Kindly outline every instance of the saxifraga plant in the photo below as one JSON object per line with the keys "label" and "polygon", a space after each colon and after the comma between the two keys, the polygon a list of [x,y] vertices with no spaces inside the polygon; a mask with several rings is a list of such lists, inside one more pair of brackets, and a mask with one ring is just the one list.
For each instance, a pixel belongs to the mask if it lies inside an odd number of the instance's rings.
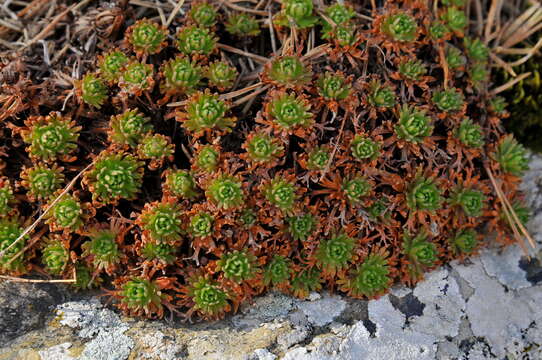
{"label": "saxifraga plant", "polygon": [[[473,255],[483,245],[482,230],[487,223],[501,244],[511,244],[520,227],[510,220],[500,200],[505,195],[523,225],[530,215],[520,193],[520,178],[528,168],[529,155],[524,147],[502,129],[510,115],[505,102],[535,110],[539,79],[534,59],[520,68],[535,74],[502,93],[508,98],[495,97],[490,75],[496,64],[488,44],[479,37],[465,0],[440,0],[437,8],[424,1],[371,2],[316,2],[309,0],[284,0],[264,10],[249,2],[229,8],[209,0],[197,0],[163,26],[147,17],[148,10],[130,11],[129,25],[117,20],[106,35],[98,26],[91,40],[78,32],[74,38],[86,47],[73,63],[71,51],[50,61],[46,75],[25,57],[1,65],[0,108],[0,273],[17,277],[32,269],[67,280],[77,277],[73,287],[80,290],[103,286],[125,314],[159,319],[168,313],[214,320],[238,309],[241,303],[272,288],[301,298],[325,288],[358,298],[374,298],[386,293],[394,282],[413,284],[439,264]],[[496,182],[504,194],[491,189]],[[38,224],[28,227],[41,214]]]}

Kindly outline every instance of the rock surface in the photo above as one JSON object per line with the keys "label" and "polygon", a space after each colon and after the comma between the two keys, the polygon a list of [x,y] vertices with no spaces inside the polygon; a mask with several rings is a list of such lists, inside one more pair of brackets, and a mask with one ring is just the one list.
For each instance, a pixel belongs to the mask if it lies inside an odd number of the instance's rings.
{"label": "rock surface", "polygon": [[[277,293],[270,293],[241,308],[238,314],[217,323],[183,324],[160,321],[142,321],[126,318],[107,308],[94,297],[73,299],[65,289],[53,285],[0,283],[0,359],[57,360],[193,359],[270,360],[280,359],[297,360],[326,360],[395,359],[408,360],[451,359],[466,360],[489,359],[542,359],[542,292],[541,252],[530,259],[525,258],[517,245],[499,251],[495,249],[484,250],[481,255],[462,264],[456,262],[431,273],[413,289],[398,286],[387,295],[369,302],[349,299],[325,293],[313,294],[305,302]],[[523,186],[533,215],[528,227],[537,242],[542,245],[542,157],[532,156],[531,170],[526,174]]]}

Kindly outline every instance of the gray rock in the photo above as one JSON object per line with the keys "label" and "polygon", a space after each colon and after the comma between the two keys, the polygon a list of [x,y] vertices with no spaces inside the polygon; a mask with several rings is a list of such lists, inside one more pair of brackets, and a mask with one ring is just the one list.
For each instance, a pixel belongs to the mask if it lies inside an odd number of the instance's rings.
{"label": "gray rock", "polygon": [[330,323],[342,313],[346,306],[346,302],[340,297],[335,295],[331,296],[326,294],[319,299],[314,301],[310,301],[300,302],[298,305],[299,309],[306,315],[309,322],[316,326],[324,326]]}
{"label": "gray rock", "polygon": [[249,360],[273,360],[277,358],[274,354],[270,352],[266,349],[256,349],[251,357],[249,357]]}
{"label": "gray rock", "polygon": [[277,319],[285,318],[298,300],[280,293],[270,293],[258,298],[252,303],[244,305],[239,314],[232,317],[231,322],[237,327],[246,329],[257,326],[263,322],[268,322]]}
{"label": "gray rock", "polygon": [[496,255],[494,251],[484,250],[481,254],[481,260],[487,274],[493,277],[496,277],[499,282],[509,288],[518,289],[531,286],[531,284],[526,278],[526,272],[518,266],[522,255],[521,249],[516,244],[503,249],[502,253]]}
{"label": "gray rock", "polygon": [[71,356],[69,352],[69,348],[73,345],[70,343],[63,343],[38,352],[42,360],[76,360],[76,358]]}
{"label": "gray rock", "polygon": [[51,315],[51,308],[62,301],[66,301],[68,297],[67,293],[63,288],[55,286],[51,284],[31,283],[0,282],[0,346],[5,346],[11,340],[25,333],[43,326],[45,322]]}
{"label": "gray rock", "polygon": [[493,353],[502,359],[508,352],[514,352],[515,343],[523,343],[521,332],[529,327],[532,317],[531,310],[525,301],[519,298],[512,292],[506,292],[502,284],[487,275],[479,259],[474,259],[472,266],[464,266],[460,265],[454,266],[460,275],[474,288],[474,293],[467,301],[466,310],[474,335],[486,338]]}
{"label": "gray rock", "polygon": [[441,338],[458,336],[459,327],[465,306],[465,301],[461,295],[458,284],[446,269],[441,269],[431,273],[415,288],[413,293],[420,301],[426,305],[422,316],[413,317],[410,321],[410,327],[412,330]]}

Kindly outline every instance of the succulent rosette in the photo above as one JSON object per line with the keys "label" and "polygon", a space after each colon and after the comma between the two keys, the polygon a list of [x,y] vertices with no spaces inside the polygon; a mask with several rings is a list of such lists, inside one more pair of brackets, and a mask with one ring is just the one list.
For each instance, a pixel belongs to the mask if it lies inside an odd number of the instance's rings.
{"label": "succulent rosette", "polygon": [[459,89],[451,88],[447,90],[437,91],[433,94],[432,100],[433,102],[439,110],[447,112],[453,111],[457,111],[461,109],[464,103],[464,95]]}
{"label": "succulent rosette", "polygon": [[216,48],[217,39],[214,34],[208,28],[200,27],[192,25],[188,25],[180,29],[177,36],[177,44],[178,50],[185,55],[210,55]]}
{"label": "succulent rosette", "polygon": [[244,197],[245,197],[241,181],[234,177],[226,174],[222,174],[212,180],[211,180],[205,192],[208,199],[219,208],[226,210],[239,207],[244,204]]}
{"label": "succulent rosette", "polygon": [[460,68],[466,64],[466,58],[458,48],[452,46],[448,46],[445,57],[446,59],[447,64],[450,69],[456,69]]}
{"label": "succulent rosette", "polygon": [[221,92],[232,87],[238,75],[237,69],[224,61],[216,61],[211,63],[205,68],[204,75],[208,79],[209,85],[218,88]]}
{"label": "succulent rosette", "polygon": [[465,38],[464,43],[467,54],[470,60],[474,62],[487,62],[489,57],[489,50],[485,44],[481,40],[477,38],[473,39],[474,38]]}
{"label": "succulent rosette", "polygon": [[485,143],[483,131],[480,125],[476,124],[469,118],[465,118],[456,130],[454,135],[463,145],[469,148],[481,148]]}
{"label": "succulent rosette", "polygon": [[56,190],[60,189],[65,179],[63,172],[63,168],[59,167],[55,164],[51,166],[42,163],[38,163],[32,167],[25,167],[21,173],[20,176],[22,180],[21,183],[28,191],[27,196],[32,200],[36,199],[39,200],[44,200],[50,197]]}
{"label": "succulent rosette", "polygon": [[210,145],[206,145],[199,148],[193,160],[192,166],[197,170],[199,170],[205,173],[210,173],[214,172],[217,168],[219,163],[220,157],[220,149],[214,146]]}
{"label": "succulent rosette", "polygon": [[529,169],[527,154],[525,148],[520,144],[517,141],[512,135],[508,135],[500,140],[495,150],[491,155],[498,163],[503,172],[516,176],[521,176],[525,170]]}
{"label": "succulent rosette", "polygon": [[139,55],[149,55],[159,53],[167,43],[166,41],[168,33],[167,29],[165,27],[161,26],[154,22],[147,19],[137,20],[137,22],[126,30],[126,39],[134,51]]}
{"label": "succulent rosette", "polygon": [[218,15],[215,7],[206,1],[199,1],[193,3],[189,12],[188,11],[188,15],[191,21],[202,27],[211,27],[215,25],[216,21]]}
{"label": "succulent rosette", "polygon": [[112,152],[108,150],[104,150],[95,160],[93,166],[84,175],[84,183],[92,194],[93,201],[106,204],[115,204],[121,199],[134,199],[141,188],[143,173],[142,163],[136,159],[133,155],[122,152]]}
{"label": "succulent rosette", "polygon": [[82,257],[84,258],[88,258],[89,263],[95,270],[100,271],[105,270],[109,275],[121,260],[123,255],[117,241],[118,233],[115,229],[102,229],[96,228],[91,231],[89,237],[90,239],[84,242],[81,246],[83,250]]}
{"label": "succulent rosette", "polygon": [[72,194],[63,194],[56,202],[50,201],[48,206],[52,206],[50,210],[46,215],[46,221],[50,226],[53,231],[61,230],[68,232],[75,232],[79,230],[83,227],[85,218],[84,215],[84,207],[76,196]]}
{"label": "succulent rosette", "polygon": [[190,219],[188,231],[193,237],[205,238],[211,236],[213,232],[213,228],[215,219],[209,212],[201,211],[193,215]]}
{"label": "succulent rosette", "polygon": [[299,240],[303,241],[308,239],[313,233],[316,229],[317,225],[317,220],[313,214],[309,213],[305,213],[307,214],[293,216],[288,219],[288,231],[294,240]]}
{"label": "succulent rosette", "polygon": [[143,137],[137,147],[137,155],[142,160],[150,160],[149,167],[152,170],[160,168],[166,160],[172,160],[175,149],[174,145],[171,143],[171,139],[165,135],[149,133]]}
{"label": "succulent rosette", "polygon": [[391,38],[396,41],[403,42],[410,42],[416,40],[418,33],[418,26],[416,20],[410,15],[406,13],[402,12],[397,12],[399,13],[388,15],[382,22],[380,28],[382,32]]}
{"label": "succulent rosette", "polygon": [[406,233],[403,236],[403,253],[408,259],[411,265],[417,268],[423,267],[428,268],[433,267],[438,262],[438,251],[436,245],[427,239],[427,234],[421,230],[416,236],[412,236]]}
{"label": "succulent rosette", "polygon": [[19,273],[23,271],[25,265],[24,254],[18,254],[24,249],[25,245],[29,238],[29,235],[24,235],[20,240],[19,238],[23,233],[24,230],[20,223],[18,218],[14,217],[5,217],[0,219],[0,253],[2,254],[0,257],[0,272],[8,272]]}
{"label": "succulent rosette", "polygon": [[296,193],[296,185],[288,180],[278,176],[263,186],[263,193],[268,202],[272,205],[275,206],[285,213],[289,213],[293,212],[295,205],[296,201],[298,197]]}
{"label": "succulent rosette", "polygon": [[310,105],[305,98],[296,95],[292,93],[276,93],[265,107],[269,117],[281,130],[286,131],[300,127],[307,128],[313,123],[313,115],[310,111]]}
{"label": "succulent rosette", "polygon": [[308,84],[311,80],[312,72],[303,63],[299,57],[295,56],[282,56],[273,59],[270,63],[267,64],[264,73],[264,80],[267,80],[272,83],[282,87],[301,87]]}
{"label": "succulent rosette", "polygon": [[340,233],[329,238],[321,240],[315,253],[316,264],[322,269],[323,273],[334,277],[336,273],[347,268],[350,261],[352,261],[356,256],[354,252],[356,244],[356,240],[344,233]]}
{"label": "succulent rosette", "polygon": [[163,310],[162,302],[164,297],[158,285],[154,282],[150,280],[138,277],[132,277],[122,285],[121,292],[120,290],[121,303],[128,308],[131,313],[143,313],[150,316],[152,314],[160,314]]}
{"label": "succulent rosette", "polygon": [[314,5],[312,0],[283,0],[282,5],[283,3],[282,11],[275,19],[276,23],[281,26],[296,27],[302,29],[314,26],[318,21],[318,17],[313,15],[313,9]]}
{"label": "succulent rosette", "polygon": [[203,71],[202,67],[193,62],[189,58],[179,56],[164,63],[161,68],[162,77],[162,81],[160,84],[160,88],[163,93],[182,93],[191,94],[197,89],[201,82],[203,75]]}
{"label": "succulent rosette", "polygon": [[13,206],[16,201],[12,186],[8,178],[0,177],[0,217],[7,216],[13,212]]}
{"label": "succulent rosette", "polygon": [[343,50],[356,47],[355,46],[358,41],[358,37],[356,31],[356,25],[349,23],[344,23],[328,29],[326,29],[322,35],[322,38],[327,40],[339,46]]}
{"label": "succulent rosette", "polygon": [[327,166],[331,157],[331,149],[327,146],[318,146],[311,149],[307,154],[306,167],[308,170],[319,171],[325,170]]}
{"label": "succulent rosette", "polygon": [[100,77],[95,74],[88,73],[83,76],[82,80],[76,82],[77,92],[83,102],[94,107],[99,108],[105,103],[108,98],[108,94],[109,90],[106,84]]}
{"label": "succulent rosette", "polygon": [[181,240],[182,228],[182,211],[180,206],[173,201],[163,201],[144,205],[146,206],[136,222],[142,229],[144,234],[150,238],[153,243],[174,243]]}
{"label": "succulent rosette", "polygon": [[347,23],[355,17],[356,15],[355,11],[350,6],[339,3],[336,3],[330,6],[325,9],[325,13],[327,17],[333,22],[333,24],[324,19],[323,24],[324,31],[331,29],[334,26],[341,25]]}
{"label": "succulent rosette", "polygon": [[241,251],[236,250],[222,255],[220,259],[217,262],[217,271],[221,271],[226,279],[239,283],[252,279],[258,274],[259,270],[258,266],[256,262],[256,257],[251,253],[245,250]]}
{"label": "succulent rosette", "polygon": [[458,8],[453,6],[449,6],[442,14],[441,19],[446,25],[449,29],[458,34],[462,35],[464,30],[467,26],[468,20],[465,14],[464,10]]}
{"label": "succulent rosette", "polygon": [[351,86],[342,74],[327,72],[320,76],[316,82],[317,88],[319,95],[328,100],[336,100],[338,101],[346,99],[352,92]]}
{"label": "succulent rosette", "polygon": [[430,117],[426,115],[425,111],[407,105],[403,105],[399,112],[398,121],[395,125],[394,128],[397,138],[413,143],[418,143],[423,142],[426,137],[431,135],[433,131],[432,121]]}
{"label": "succulent rosette", "polygon": [[399,64],[398,70],[401,75],[406,79],[414,81],[419,80],[422,76],[426,74],[427,70],[424,64],[421,60],[409,60],[403,62]]}
{"label": "succulent rosette", "polygon": [[193,199],[200,195],[199,194],[195,180],[193,174],[186,170],[173,170],[169,169],[164,173],[165,179],[163,185],[163,189],[165,194],[166,194],[185,199]]}
{"label": "succulent rosette", "polygon": [[376,160],[379,156],[381,152],[381,145],[376,141],[372,139],[368,136],[364,134],[360,134],[354,136],[350,144],[350,150],[352,155],[355,159],[360,161],[369,160]]}
{"label": "succulent rosette", "polygon": [[384,85],[377,81],[372,81],[369,85],[369,89],[367,99],[368,103],[375,107],[382,108],[389,108],[394,106],[396,102],[394,89],[388,85]]}
{"label": "succulent rosette", "polygon": [[251,161],[258,164],[263,163],[271,163],[277,160],[283,154],[284,148],[280,143],[278,139],[273,137],[270,135],[263,132],[252,132],[247,138],[243,146],[247,153],[247,158]]}
{"label": "succulent rosette", "polygon": [[470,188],[460,187],[456,187],[452,192],[450,196],[449,201],[452,205],[456,205],[461,207],[466,215],[470,217],[476,217],[481,216],[486,205],[486,195],[482,191]]}
{"label": "succulent rosette", "polygon": [[233,35],[243,37],[251,36],[249,37],[258,36],[261,32],[260,27],[256,19],[251,15],[244,13],[236,13],[229,16],[226,22],[225,27],[226,31]]}
{"label": "succulent rosette", "polygon": [[57,158],[65,160],[69,160],[68,156],[77,149],[77,142],[81,128],[74,123],[69,117],[63,116],[59,113],[52,113],[45,117],[40,116],[36,117],[31,117],[24,123],[29,127],[21,132],[23,140],[28,144],[27,151],[32,158],[48,161],[56,160]]}
{"label": "succulent rosette", "polygon": [[125,66],[129,63],[130,59],[125,53],[120,50],[112,50],[102,56],[99,56],[98,64],[100,77],[110,83],[117,82],[121,76]]}
{"label": "succulent rosette", "polygon": [[218,283],[207,276],[203,276],[195,276],[189,280],[188,289],[188,295],[194,304],[193,309],[199,313],[205,318],[219,318],[226,312],[230,310],[230,305],[228,301],[230,297],[229,295]]}
{"label": "succulent rosette", "polygon": [[428,27],[428,32],[430,36],[433,40],[441,40],[445,38],[449,33],[449,31],[445,24],[440,21],[435,21]]}
{"label": "succulent rosette", "polygon": [[53,237],[46,240],[46,244],[42,251],[42,262],[45,266],[48,272],[54,275],[60,275],[66,268],[68,264],[69,258],[68,250],[60,239],[60,237]]}
{"label": "succulent rosette", "polygon": [[345,280],[341,281],[342,285],[342,290],[348,292],[349,295],[360,298],[360,297],[373,298],[383,293],[390,288],[392,281],[391,271],[388,260],[384,254],[379,253],[375,253],[366,257],[364,261],[353,270]]}
{"label": "succulent rosette", "polygon": [[153,88],[155,83],[154,76],[154,69],[152,65],[134,61],[130,61],[125,67],[119,81],[119,87],[121,88],[122,92],[128,95],[132,95],[139,96],[144,91],[151,91]]}
{"label": "succulent rosette", "polygon": [[351,205],[356,205],[361,203],[365,197],[369,195],[372,189],[372,183],[365,178],[361,176],[353,176],[353,177],[345,179],[342,185],[342,189],[347,200]]}
{"label": "succulent rosette", "polygon": [[135,109],[129,109],[121,114],[112,116],[110,120],[110,128],[108,131],[108,137],[111,142],[123,145],[127,144],[134,148],[140,142],[145,134],[152,131],[153,127],[150,121],[150,118],[139,112]]}
{"label": "succulent rosette", "polygon": [[230,132],[236,121],[236,117],[226,117],[226,114],[229,110],[229,105],[225,102],[219,99],[219,95],[210,93],[208,90],[205,92],[198,92],[189,98],[188,102],[185,107],[184,112],[177,113],[177,120],[182,122],[184,128],[196,135],[206,132],[216,131],[221,132]]}
{"label": "succulent rosette", "polygon": [[466,254],[471,253],[475,250],[478,245],[478,240],[479,236],[475,229],[470,228],[466,228],[458,231],[451,237],[449,241],[453,251],[457,253]]}
{"label": "succulent rosette", "polygon": [[174,263],[176,259],[176,255],[175,254],[177,250],[176,247],[167,243],[160,243],[156,244],[152,242],[146,242],[140,250],[141,254],[146,260],[151,261],[158,261],[170,265]]}
{"label": "succulent rosette", "polygon": [[423,210],[433,212],[441,208],[443,200],[442,193],[434,179],[428,178],[419,175],[409,184],[406,195],[406,201],[408,206],[412,211]]}
{"label": "succulent rosette", "polygon": [[264,269],[263,274],[263,281],[264,285],[269,286],[279,286],[283,285],[289,281],[292,271],[290,264],[290,260],[282,255],[275,254],[271,259]]}

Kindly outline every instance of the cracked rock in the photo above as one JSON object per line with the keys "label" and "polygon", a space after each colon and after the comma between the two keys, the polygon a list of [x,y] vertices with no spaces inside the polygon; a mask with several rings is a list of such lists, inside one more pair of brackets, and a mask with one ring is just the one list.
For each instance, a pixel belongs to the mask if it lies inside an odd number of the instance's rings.
{"label": "cracked rock", "polygon": [[525,271],[519,266],[522,255],[520,248],[516,245],[505,247],[500,254],[496,255],[494,251],[484,250],[481,254],[481,261],[487,274],[492,277],[496,277],[500,283],[512,289],[518,289],[531,286],[531,283],[527,280]]}
{"label": "cracked rock", "polygon": [[465,308],[465,301],[460,293],[458,284],[446,269],[442,269],[433,272],[428,275],[424,281],[418,284],[413,293],[421,302],[425,304],[423,315],[415,317],[410,320],[410,327],[412,330],[441,338],[458,336],[459,328],[462,314]]}
{"label": "cracked rock", "polygon": [[330,323],[342,313],[346,306],[346,302],[339,296],[333,295],[334,296],[327,295],[323,295],[319,300],[300,302],[297,307],[305,314],[310,323],[316,326],[324,326]]}
{"label": "cracked rock", "polygon": [[466,313],[470,321],[473,334],[487,339],[492,351],[497,357],[502,358],[509,352],[517,352],[517,348],[514,343],[523,343],[521,332],[529,327],[532,317],[532,311],[524,300],[520,299],[515,293],[510,291],[506,292],[502,284],[487,275],[480,259],[474,259],[471,266],[456,265],[455,268],[462,278],[466,280],[474,290],[474,294],[466,302]]}

